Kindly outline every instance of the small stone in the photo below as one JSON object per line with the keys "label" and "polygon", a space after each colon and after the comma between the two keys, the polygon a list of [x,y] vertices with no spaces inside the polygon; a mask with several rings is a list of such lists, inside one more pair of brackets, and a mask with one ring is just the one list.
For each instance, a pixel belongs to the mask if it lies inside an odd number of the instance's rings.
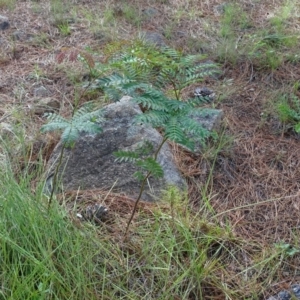
{"label": "small stone", "polygon": [[32,39],[34,36],[31,34],[24,33],[23,31],[16,31],[12,33],[12,39],[16,41],[17,40],[22,41],[26,41]]}
{"label": "small stone", "polygon": [[158,15],[159,13],[155,8],[149,7],[147,9],[146,7],[143,11],[143,15],[144,13],[145,17],[149,19],[154,17]]}
{"label": "small stone", "polygon": [[60,108],[60,103],[58,100],[51,98],[44,98],[40,100],[39,100],[37,104],[33,106],[32,111],[33,109],[34,114],[41,115],[42,115],[46,113],[50,113],[57,112]]}
{"label": "small stone", "polygon": [[5,30],[9,28],[10,26],[9,22],[7,21],[2,21],[4,22],[0,22],[0,28],[1,30]]}
{"label": "small stone", "polygon": [[0,22],[3,21],[7,21],[8,19],[6,16],[0,15]]}
{"label": "small stone", "polygon": [[8,18],[2,15],[0,15],[0,30],[5,30],[9,28],[10,26],[10,22],[9,24]]}
{"label": "small stone", "polygon": [[300,284],[295,284],[291,286],[291,288],[297,300],[300,300]]}
{"label": "small stone", "polygon": [[177,37],[175,38],[183,38],[188,36],[187,32],[179,30],[180,31],[177,31],[173,34]]}
{"label": "small stone", "polygon": [[225,12],[226,8],[228,5],[228,3],[224,3],[214,6],[213,11],[214,9],[214,14],[218,16],[223,15]]}
{"label": "small stone", "polygon": [[109,43],[112,41],[112,37],[110,36],[106,33],[101,31],[96,31],[98,32],[94,32],[93,37],[94,35],[94,39],[99,41],[100,44],[104,44]]}
{"label": "small stone", "polygon": [[278,293],[278,300],[288,300],[292,299],[290,293],[286,290],[284,290]]}
{"label": "small stone", "polygon": [[22,37],[24,33],[20,31],[16,31],[12,33],[12,36],[13,40],[17,41],[15,40],[21,40],[21,36]]}
{"label": "small stone", "polygon": [[207,96],[213,93],[211,90],[206,87],[201,87],[203,88],[196,88],[195,91],[195,95],[197,96],[201,95],[202,96]]}
{"label": "small stone", "polygon": [[39,87],[34,89],[34,97],[46,97],[50,96],[51,93],[43,86],[41,86]]}
{"label": "small stone", "polygon": [[155,46],[162,47],[166,46],[163,35],[159,34],[161,33],[147,31],[142,33],[142,37],[147,43],[152,44]]}
{"label": "small stone", "polygon": [[91,205],[87,206],[85,210],[82,214],[83,218],[88,221],[94,221],[97,223],[105,221],[107,216],[108,210],[105,206],[97,204],[93,205]]}

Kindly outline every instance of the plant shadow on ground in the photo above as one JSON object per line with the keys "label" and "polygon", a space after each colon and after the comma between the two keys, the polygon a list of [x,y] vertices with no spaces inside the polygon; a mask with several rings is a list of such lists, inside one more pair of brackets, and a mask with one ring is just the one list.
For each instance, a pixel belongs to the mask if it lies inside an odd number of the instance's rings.
{"label": "plant shadow on ground", "polygon": [[[264,299],[300,280],[299,254],[290,250],[299,249],[299,137],[291,130],[285,131],[275,110],[277,96],[287,93],[300,77],[294,30],[300,21],[293,14],[300,9],[296,2],[268,1],[232,1],[247,17],[247,26],[238,20],[232,24],[229,8],[224,14],[215,14],[213,9],[223,3],[219,1],[203,2],[195,1],[183,2],[169,0],[143,3],[131,0],[119,15],[117,1],[102,3],[73,1],[67,21],[59,30],[51,11],[60,9],[55,0],[50,7],[47,1],[26,1],[14,6],[14,1],[2,1],[0,6],[12,24],[9,30],[1,32],[3,38],[0,51],[1,77],[0,95],[2,106],[0,111],[1,127],[10,138],[11,170],[20,172],[17,185],[12,178],[3,182],[2,231],[3,277],[2,292],[4,299],[68,299],[121,299]],[[213,60],[221,62],[224,73],[218,80],[208,78],[203,83],[216,91],[219,100],[214,104],[224,111],[225,136],[233,137],[229,145],[213,146],[203,149],[202,155],[195,156],[173,145],[176,161],[189,183],[189,205],[185,197],[171,204],[170,200],[159,204],[141,203],[131,231],[131,239],[126,245],[121,242],[122,232],[134,203],[128,198],[99,191],[81,191],[59,196],[62,206],[53,208],[53,215],[45,216],[43,210],[45,202],[30,192],[36,189],[36,176],[22,180],[21,171],[28,172],[27,163],[34,169],[43,167],[44,162],[34,147],[25,150],[20,144],[31,141],[45,120],[30,111],[33,86],[42,85],[52,92],[52,97],[61,100],[61,115],[69,116],[76,92],[74,85],[81,80],[84,72],[80,63],[69,57],[60,64],[56,59],[60,52],[85,49],[80,45],[88,45],[93,52],[95,62],[103,60],[102,49],[110,38],[129,40],[142,30],[159,31],[171,46],[187,52],[204,51]],[[79,222],[74,211],[96,203],[105,203],[111,213],[109,220],[100,226]],[[33,35],[15,40],[11,37],[15,29],[13,23],[21,20],[23,32]],[[156,8],[156,15],[143,20],[143,9],[148,6]],[[44,157],[48,156],[55,141],[40,142],[45,149]],[[82,240],[74,228],[68,226],[78,226],[92,243]],[[38,67],[43,76],[31,76]],[[87,100],[96,99],[99,95],[89,94]],[[22,132],[25,136],[19,140],[15,137]],[[51,236],[53,242],[42,243]],[[60,250],[67,245],[68,254]],[[74,289],[81,282],[81,291]],[[22,168],[17,167],[19,161],[23,162]],[[137,13],[131,23],[132,12]],[[71,214],[60,215],[62,210]],[[56,22],[62,21],[59,13]],[[83,264],[87,267],[80,273]],[[27,207],[18,206],[18,202]]]}

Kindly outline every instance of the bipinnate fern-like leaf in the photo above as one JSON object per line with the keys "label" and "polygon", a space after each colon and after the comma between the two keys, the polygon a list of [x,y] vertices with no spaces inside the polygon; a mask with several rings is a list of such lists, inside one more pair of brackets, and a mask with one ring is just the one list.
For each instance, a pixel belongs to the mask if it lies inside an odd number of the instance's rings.
{"label": "bipinnate fern-like leaf", "polygon": [[288,123],[292,124],[294,129],[296,133],[300,133],[300,100],[296,95],[292,94],[290,95],[286,95],[282,96],[280,101],[277,105],[277,111],[282,122]]}
{"label": "bipinnate fern-like leaf", "polygon": [[165,129],[164,133],[164,137],[170,140],[185,146],[193,151],[194,147],[194,142],[190,139],[188,137],[185,129],[182,125],[180,115],[176,115],[171,117],[165,125],[164,129]]}
{"label": "bipinnate fern-like leaf", "polygon": [[145,171],[152,174],[150,175],[154,177],[154,178],[158,178],[163,176],[163,170],[159,163],[152,157],[150,156],[141,159],[141,155],[146,153],[139,154],[141,153],[130,151],[125,151],[121,150],[113,153],[116,157],[115,161],[120,162],[127,162],[136,163],[134,164],[142,170],[136,172],[135,175],[139,180],[143,179],[145,175],[144,176],[143,170],[145,173]]}
{"label": "bipinnate fern-like leaf", "polygon": [[89,105],[85,105],[76,111],[72,119],[74,122],[74,120],[79,124],[91,124],[100,123],[104,121],[103,115],[103,111],[100,109],[93,111],[92,112],[93,106]]}
{"label": "bipinnate fern-like leaf", "polygon": [[166,100],[168,99],[163,92],[163,91],[160,90],[155,88],[156,87],[151,87],[153,86],[149,84],[147,85],[146,85],[143,91],[144,91],[144,95],[147,95],[148,97],[152,97],[154,98]]}
{"label": "bipinnate fern-like leaf", "polygon": [[172,141],[179,142],[184,139],[184,132],[180,126],[178,126],[179,122],[177,121],[179,121],[177,116],[172,116],[168,121],[165,126],[165,130],[164,135],[165,137]]}
{"label": "bipinnate fern-like leaf", "polygon": [[75,143],[79,136],[79,132],[77,128],[71,126],[67,128],[62,132],[61,137],[62,144],[66,146],[67,147],[72,147]]}
{"label": "bipinnate fern-like leaf", "polygon": [[291,95],[290,98],[290,105],[287,101],[289,108],[290,119],[294,119],[292,120],[298,122],[300,121],[300,99],[295,95]]}
{"label": "bipinnate fern-like leaf", "polygon": [[143,181],[145,177],[144,173],[141,171],[137,171],[132,175],[139,181]]}
{"label": "bipinnate fern-like leaf", "polygon": [[114,156],[116,157],[115,161],[118,162],[132,162],[130,163],[136,162],[139,158],[139,154],[135,152],[131,151],[127,151],[119,150],[120,151],[113,152]]}
{"label": "bipinnate fern-like leaf", "polygon": [[116,101],[120,100],[122,96],[127,95],[131,93],[137,89],[134,85],[135,85],[135,81],[119,74],[118,73],[115,73],[99,78],[93,83],[91,87],[94,89],[99,89],[103,91],[108,97],[111,101]]}
{"label": "bipinnate fern-like leaf", "polygon": [[198,54],[194,55],[189,55],[183,56],[182,54],[179,58],[179,61],[181,65],[185,66],[190,67],[194,65],[200,61],[203,60],[204,56],[201,54]]}
{"label": "bipinnate fern-like leaf", "polygon": [[139,160],[135,163],[144,170],[150,173],[154,178],[158,178],[163,177],[164,173],[162,168],[160,164],[152,157],[147,157],[146,159],[140,160]]}
{"label": "bipinnate fern-like leaf", "polygon": [[297,123],[294,127],[296,133],[300,133],[300,123]]}
{"label": "bipinnate fern-like leaf", "polygon": [[187,136],[190,136],[190,139],[204,143],[207,138],[211,135],[210,131],[209,131],[204,127],[197,121],[192,118],[186,116],[180,120],[182,121],[180,122],[185,131]]}
{"label": "bipinnate fern-like leaf", "polygon": [[183,111],[188,109],[188,110],[193,108],[190,103],[191,102],[184,102],[172,99],[170,99],[170,100],[166,102],[167,108],[168,106],[168,111],[176,112]]}
{"label": "bipinnate fern-like leaf", "polygon": [[155,128],[161,127],[165,126],[164,125],[167,121],[169,117],[166,112],[162,111],[151,110],[144,113],[145,114],[140,114],[136,116],[134,120],[134,124],[146,124],[151,126]]}
{"label": "bipinnate fern-like leaf", "polygon": [[122,86],[127,83],[131,81],[126,78],[125,78],[119,74],[114,72],[113,74],[107,75],[107,76],[96,79],[95,83],[95,87],[100,88],[104,88],[113,87],[117,88],[118,86]]}
{"label": "bipinnate fern-like leaf", "polygon": [[[118,100],[124,95],[128,95],[132,97],[134,102],[140,105],[146,111],[136,116],[135,121],[136,124],[146,124],[156,128],[161,128],[164,138],[180,143],[191,149],[195,146],[192,138],[202,142],[211,134],[202,125],[189,117],[191,112],[202,111],[198,107],[203,101],[200,97],[185,101],[180,101],[180,94],[182,89],[192,83],[199,82],[206,76],[213,75],[216,71],[216,66],[212,63],[200,63],[203,59],[203,55],[183,55],[180,51],[167,47],[160,49],[162,50],[153,49],[153,56],[146,47],[140,44],[136,47],[129,47],[126,52],[114,55],[110,62],[112,69],[108,75],[97,80],[98,87],[102,89],[111,99]],[[165,95],[164,87],[172,88],[176,99],[171,99]],[[154,81],[151,75],[148,80],[142,74],[149,74],[153,71],[156,75]]]}
{"label": "bipinnate fern-like leaf", "polygon": [[[212,63],[206,64],[201,64],[202,56],[196,55],[185,56],[178,51],[167,47],[160,50],[154,49],[149,52],[146,45],[138,46],[125,49],[125,53],[120,53],[107,62],[111,68],[107,74],[101,78],[97,79],[92,86],[103,91],[110,99],[118,100],[124,95],[131,96],[133,101],[141,106],[145,110],[143,114],[136,115],[134,123],[139,124],[147,124],[155,128],[159,128],[162,135],[162,139],[160,145],[153,151],[134,151],[136,152],[120,151],[114,153],[117,161],[124,162],[132,162],[141,169],[134,174],[137,179],[141,180],[141,189],[126,229],[125,236],[135,213],[148,179],[151,176],[158,178],[163,176],[163,169],[156,160],[160,150],[166,141],[170,140],[183,145],[192,150],[194,149],[195,140],[203,142],[210,134],[204,127],[191,117],[191,112],[197,111],[202,99],[194,99],[191,101],[181,101],[181,93],[184,88],[192,83],[201,81],[205,76],[212,75],[215,71],[215,67]],[[172,88],[172,94],[175,99],[171,99],[167,96]]]}
{"label": "bipinnate fern-like leaf", "polygon": [[172,61],[176,61],[181,58],[182,55],[181,52],[180,52],[173,48],[166,46],[161,48],[162,55],[163,55],[167,57]]}
{"label": "bipinnate fern-like leaf", "polygon": [[172,82],[177,84],[179,89],[183,87],[207,76],[215,74],[217,71],[216,65],[212,63],[201,63],[205,57],[201,54],[193,55],[184,55],[182,52],[166,46],[159,49],[151,46],[146,42],[142,40],[130,45],[128,44],[123,47],[118,47],[116,52],[109,51],[110,55],[107,59],[108,64],[113,71],[120,72],[126,77],[136,81],[137,82],[146,82],[151,83],[154,87],[159,88],[165,87]]}
{"label": "bipinnate fern-like leaf", "polygon": [[135,102],[138,104],[142,105],[142,107],[149,110],[150,109],[161,111],[168,111],[168,109],[165,101],[162,101],[162,98],[155,98],[150,96],[146,94],[143,94],[143,95],[136,97],[133,98],[134,102]]}
{"label": "bipinnate fern-like leaf", "polygon": [[291,109],[288,103],[286,102],[282,102],[277,105],[277,109],[279,114],[280,119],[284,122],[289,121],[290,118],[291,120]]}
{"label": "bipinnate fern-like leaf", "polygon": [[47,118],[49,122],[41,127],[41,131],[44,132],[49,132],[57,130],[64,130],[64,129],[69,127],[70,125],[70,121],[57,114],[53,113],[46,113],[45,115]]}
{"label": "bipinnate fern-like leaf", "polygon": [[153,144],[150,141],[146,140],[142,142],[136,150],[136,153],[141,156],[145,156],[153,154],[154,150]]}
{"label": "bipinnate fern-like leaf", "polygon": [[90,111],[91,107],[85,106],[75,112],[72,118],[68,120],[57,114],[53,113],[47,114],[49,122],[41,127],[41,132],[49,132],[58,130],[62,130],[61,140],[64,146],[68,147],[74,145],[80,134],[82,132],[93,134],[100,133],[102,130],[99,123],[103,122],[103,114],[101,110],[94,111]]}

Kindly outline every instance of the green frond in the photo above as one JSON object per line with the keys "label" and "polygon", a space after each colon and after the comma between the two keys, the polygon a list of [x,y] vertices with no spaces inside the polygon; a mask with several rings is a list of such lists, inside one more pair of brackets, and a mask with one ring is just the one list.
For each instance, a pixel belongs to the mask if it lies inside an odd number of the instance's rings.
{"label": "green frond", "polygon": [[85,122],[77,123],[73,124],[74,128],[75,129],[79,132],[83,132],[89,134],[97,134],[102,132],[102,129],[98,124],[89,121]]}
{"label": "green frond", "polygon": [[[99,109],[97,110],[89,113],[89,116],[85,119],[87,119],[92,122],[95,123],[100,123],[104,122],[105,118],[104,117],[104,111],[103,109]],[[85,121],[84,115],[81,119],[83,121]]]}
{"label": "green frond", "polygon": [[191,73],[191,74],[186,76],[186,84],[184,85],[191,84],[197,82],[203,81],[204,78],[210,76],[212,76],[216,74],[216,71],[212,70],[206,70],[198,73]]}
{"label": "green frond", "polygon": [[164,126],[164,125],[167,121],[169,117],[167,113],[162,111],[157,111],[151,110],[153,111],[147,111],[146,113],[137,115],[134,120],[134,124],[146,124],[150,125],[155,128]]}
{"label": "green frond", "polygon": [[139,154],[135,152],[131,151],[124,151],[120,150],[120,151],[113,152],[114,156],[116,157],[115,161],[118,162],[136,162],[139,158]]}
{"label": "green frond", "polygon": [[102,129],[98,123],[103,122],[103,114],[102,110],[91,111],[92,107],[91,105],[85,105],[76,111],[71,119],[67,120],[60,116],[61,115],[51,114],[49,116],[49,123],[42,126],[41,129],[42,132],[46,132],[58,130],[62,130],[61,141],[66,146],[70,146],[74,144],[79,137],[80,133],[83,132],[93,134],[99,133]]}
{"label": "green frond", "polygon": [[123,93],[128,95],[132,97],[136,97],[140,95],[143,91],[148,89],[149,88],[147,84],[143,83],[135,82],[137,81],[133,81],[131,82],[126,84],[121,87],[121,89],[123,92]]}
{"label": "green frond", "polygon": [[180,122],[181,121],[180,116],[175,116],[170,118],[166,125],[165,124],[165,129],[164,136],[170,140],[185,146],[193,151],[194,147],[194,142],[189,138],[183,125],[185,125]]}
{"label": "green frond", "polygon": [[188,108],[188,107],[192,108],[189,103],[190,102],[184,102],[176,100],[170,100],[166,102],[167,108],[168,106],[168,111],[172,111],[175,112],[184,110]]}
{"label": "green frond", "polygon": [[41,132],[49,132],[57,130],[64,130],[64,129],[69,127],[70,126],[70,122],[67,122],[69,121],[63,119],[63,121],[59,120],[50,121],[49,123],[45,124],[41,127]]}
{"label": "green frond", "polygon": [[198,122],[187,116],[183,116],[179,121],[184,131],[188,133],[194,134],[200,131],[200,127],[202,129],[203,127]]}
{"label": "green frond", "polygon": [[160,80],[167,80],[165,81],[169,82],[173,79],[176,79],[177,75],[181,72],[183,72],[177,64],[174,64],[163,68],[160,73]]}
{"label": "green frond", "polygon": [[111,87],[118,88],[119,88],[128,83],[132,82],[132,79],[130,79],[118,73],[115,72],[105,77],[99,78],[95,80],[94,85],[96,87],[102,89]]}
{"label": "green frond", "polygon": [[192,55],[182,56],[180,59],[180,64],[184,66],[188,66],[186,67],[193,65],[198,62],[202,60],[203,60],[204,56],[201,54],[197,55]]}
{"label": "green frond", "polygon": [[61,140],[63,144],[64,145],[68,147],[74,144],[79,137],[79,132],[76,128],[71,126],[71,127],[66,128],[63,132],[61,136]]}
{"label": "green frond", "polygon": [[48,120],[49,121],[55,121],[63,123],[63,122],[67,120],[58,114],[54,113],[45,113],[44,115]]}
{"label": "green frond", "polygon": [[217,73],[217,66],[212,63],[202,63],[203,55],[185,55],[181,52],[169,47],[151,49],[143,42],[132,44],[125,44],[123,48],[119,46],[117,54],[111,55],[108,59],[108,64],[111,68],[105,77],[96,80],[96,85],[103,90],[106,95],[111,99],[115,101],[120,99],[124,95],[128,95],[132,97],[134,102],[146,109],[146,113],[137,115],[134,122],[138,124],[140,123],[162,128],[166,138],[192,148],[193,144],[191,137],[187,133],[191,134],[199,140],[204,140],[208,135],[208,131],[195,121],[189,119],[189,113],[208,100],[207,97],[199,97],[183,102],[178,99],[169,99],[164,92],[164,88],[173,88],[176,97],[180,98],[180,94],[183,88],[193,83],[201,81],[205,77]]}
{"label": "green frond", "polygon": [[128,83],[132,82],[132,79],[130,79],[126,77],[116,73],[115,73],[111,75],[110,74],[109,80],[110,81],[105,84],[105,87],[117,87],[115,88],[121,87]]}
{"label": "green frond", "polygon": [[96,88],[100,89],[104,88],[108,83],[109,85],[110,79],[109,77],[99,77],[101,78],[97,78],[94,82],[92,86],[92,88],[96,89]]}
{"label": "green frond", "polygon": [[81,109],[78,109],[80,110],[76,111],[72,119],[73,124],[74,123],[97,122],[99,123],[104,121],[103,114],[104,113],[103,110],[99,109],[94,111],[88,111],[92,108],[87,109],[85,108]]}
{"label": "green frond", "polygon": [[300,121],[300,110],[298,111],[295,110],[287,101],[283,101],[277,105],[277,108],[280,118],[283,122],[294,121]]}
{"label": "green frond", "polygon": [[148,172],[151,172],[151,175],[155,178],[163,177],[164,174],[161,166],[154,158],[150,157],[146,158],[147,159],[137,161],[136,165],[140,167],[144,170]]}
{"label": "green frond", "polygon": [[46,116],[49,121],[49,123],[45,124],[41,127],[41,132],[49,132],[57,130],[62,130],[70,126],[70,121],[67,120],[61,116],[57,114],[53,113],[47,113]]}
{"label": "green frond", "polygon": [[162,91],[159,90],[151,87],[151,86],[148,85],[148,88],[144,90],[144,95],[143,93],[144,97],[146,95],[149,97],[155,98],[162,99],[166,100],[167,99]]}
{"label": "green frond", "polygon": [[292,106],[294,107],[295,113],[296,111],[299,118],[300,113],[300,99],[295,95],[291,95],[291,100]]}
{"label": "green frond", "polygon": [[109,61],[111,68],[120,71],[130,78],[142,82],[142,81],[147,82],[154,82],[157,75],[157,71],[162,68],[163,65],[167,65],[169,60],[165,55],[155,48],[150,46],[142,41],[137,44],[133,45],[124,48],[122,53],[118,53],[112,57]]}
{"label": "green frond", "polygon": [[143,141],[143,143],[136,149],[136,153],[140,156],[151,155],[149,154],[153,153],[154,149],[153,145],[150,141],[146,140],[147,141]]}
{"label": "green frond", "polygon": [[296,133],[300,133],[300,123],[299,123],[295,125],[294,128]]}
{"label": "green frond", "polygon": [[202,67],[204,66],[199,65],[187,70],[186,68],[185,73],[186,71],[185,79],[182,83],[182,87],[183,85],[184,87],[193,83],[201,81],[206,77],[215,75],[219,72],[211,65],[209,67],[209,65],[205,68]]}
{"label": "green frond", "polygon": [[185,101],[190,105],[194,107],[200,106],[206,103],[208,103],[212,101],[212,99],[208,96],[196,96],[196,97],[188,99]]}
{"label": "green frond", "polygon": [[127,64],[127,68],[124,71],[124,72],[128,78],[135,79],[133,80],[138,80],[139,73],[136,67],[130,65],[128,66]]}
{"label": "green frond", "polygon": [[[156,98],[158,99],[165,100],[167,99],[162,91],[159,90],[155,88],[150,84],[144,83],[132,83],[132,85],[124,85],[124,91],[126,88],[126,91],[131,90],[136,90],[136,94],[135,95],[136,97],[140,96]],[[129,90],[128,88],[129,86]]]}
{"label": "green frond", "polygon": [[192,111],[190,111],[191,114],[192,112],[194,116],[204,117],[205,118],[215,113],[215,111],[213,109],[209,108],[197,108]]}
{"label": "green frond", "polygon": [[110,88],[103,88],[103,90],[105,94],[111,101],[115,102],[120,100],[124,94],[123,94],[117,89],[113,87],[108,87]]}
{"label": "green frond", "polygon": [[279,114],[280,119],[284,122],[288,121],[290,119],[291,115],[291,109],[288,103],[286,102],[282,102],[277,105],[277,109]]}
{"label": "green frond", "polygon": [[177,60],[181,58],[182,57],[182,53],[181,53],[175,49],[167,46],[165,47],[163,47],[161,51],[163,55],[167,56],[165,57],[169,57],[173,60]]}
{"label": "green frond", "polygon": [[184,136],[182,140],[180,141],[178,141],[178,143],[186,147],[192,151],[194,151],[195,145],[195,141],[192,139],[185,136]]}
{"label": "green frond", "polygon": [[164,111],[168,111],[167,104],[166,106],[166,101],[161,101],[164,99],[159,98],[155,98],[150,96],[146,94],[142,94],[144,95],[133,98],[134,102],[143,106],[144,108],[149,109]]}
{"label": "green frond", "polygon": [[188,117],[185,117],[181,119],[180,122],[184,130],[185,133],[186,131],[186,135],[190,136],[190,139],[194,139],[193,140],[202,142],[202,143],[211,135],[210,131],[209,131],[198,122],[193,119]]}
{"label": "green frond", "polygon": [[178,142],[184,139],[184,132],[180,126],[178,126],[179,124],[179,120],[177,116],[172,116],[165,125],[164,130],[165,128],[164,136],[170,140],[173,141]]}
{"label": "green frond", "polygon": [[120,100],[124,95],[134,96],[136,95],[136,91],[140,89],[147,89],[146,84],[142,83],[139,83],[134,79],[124,75],[122,76],[116,73],[115,73],[108,76],[101,78],[97,79],[93,85],[92,86],[93,89],[101,89],[111,100],[116,101]]}
{"label": "green frond", "polygon": [[134,173],[133,176],[139,181],[143,181],[143,180],[145,176],[142,171],[138,171]]}
{"label": "green frond", "polygon": [[72,118],[74,120],[79,119],[83,116],[84,116],[88,115],[91,111],[92,109],[90,105],[87,105],[83,106],[76,110]]}

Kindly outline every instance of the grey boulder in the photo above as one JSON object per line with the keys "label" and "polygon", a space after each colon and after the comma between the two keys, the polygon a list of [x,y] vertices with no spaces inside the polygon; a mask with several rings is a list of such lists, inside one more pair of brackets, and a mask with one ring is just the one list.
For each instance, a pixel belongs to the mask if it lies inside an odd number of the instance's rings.
{"label": "grey boulder", "polygon": [[[138,196],[140,189],[140,183],[133,175],[138,169],[134,164],[127,162],[117,162],[113,152],[122,150],[129,151],[133,151],[139,148],[144,141],[150,141],[156,150],[162,139],[161,135],[154,129],[148,126],[133,123],[135,115],[142,113],[138,105],[131,101],[130,97],[123,97],[120,101],[109,105],[104,108],[104,115],[105,121],[101,125],[103,132],[94,135],[86,134],[81,134],[73,149],[65,149],[59,174],[60,180],[60,186],[65,190],[90,189],[101,189],[125,194],[130,197],[135,198]],[[170,185],[175,186],[183,190],[186,188],[186,182],[180,174],[173,160],[172,153],[168,144],[164,144],[160,151],[157,159],[164,171],[164,177],[159,179],[149,178],[141,199],[148,201],[159,199],[162,191]],[[55,168],[57,165],[61,151],[61,144],[59,143],[54,150],[49,162],[47,186],[51,188],[51,182]]]}

